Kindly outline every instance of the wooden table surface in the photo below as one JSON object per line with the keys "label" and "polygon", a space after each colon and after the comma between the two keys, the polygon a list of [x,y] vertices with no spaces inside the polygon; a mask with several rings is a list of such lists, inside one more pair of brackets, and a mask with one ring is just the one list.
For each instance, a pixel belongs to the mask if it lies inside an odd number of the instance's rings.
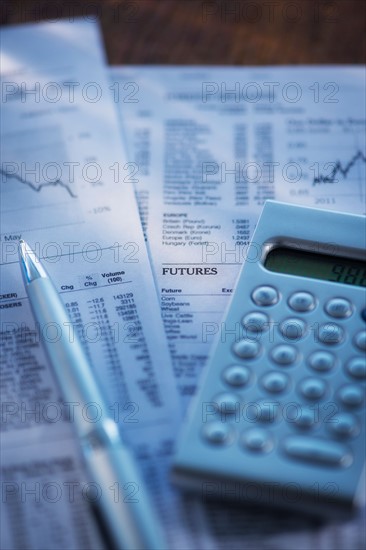
{"label": "wooden table surface", "polygon": [[365,26],[366,4],[363,0],[201,0],[74,0],[2,0],[0,6],[0,24],[13,24],[50,19],[71,18],[79,16],[92,20],[98,13],[101,22],[108,59],[111,64],[234,64],[239,65],[288,64],[365,63]]}

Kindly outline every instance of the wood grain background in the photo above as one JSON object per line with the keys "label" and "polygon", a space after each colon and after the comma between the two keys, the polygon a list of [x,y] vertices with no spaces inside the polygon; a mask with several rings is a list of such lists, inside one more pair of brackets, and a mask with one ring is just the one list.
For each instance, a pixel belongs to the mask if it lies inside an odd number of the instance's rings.
{"label": "wood grain background", "polygon": [[247,65],[268,64],[364,63],[366,47],[366,3],[362,0],[201,0],[47,0],[2,0],[0,4],[0,24],[14,24],[51,19],[82,17],[90,19],[98,16],[101,22],[108,59],[111,64],[225,64]]}

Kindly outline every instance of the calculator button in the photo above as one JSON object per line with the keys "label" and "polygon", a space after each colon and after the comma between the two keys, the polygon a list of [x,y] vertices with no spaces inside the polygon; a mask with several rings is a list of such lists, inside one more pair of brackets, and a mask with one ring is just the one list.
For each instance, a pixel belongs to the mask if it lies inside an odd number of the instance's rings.
{"label": "calculator button", "polygon": [[262,381],[262,385],[268,392],[275,393],[280,393],[284,391],[287,387],[289,383],[289,378],[285,373],[275,371],[271,371],[263,376]]}
{"label": "calculator button", "polygon": [[326,323],[319,326],[318,337],[319,341],[327,345],[334,345],[341,342],[343,339],[344,332],[342,328],[338,325],[334,323]]}
{"label": "calculator button", "polygon": [[270,434],[266,430],[258,428],[251,428],[244,432],[241,439],[243,446],[252,451],[266,453],[270,451],[273,447],[273,441]]}
{"label": "calculator button", "polygon": [[325,308],[326,313],[330,316],[336,318],[346,318],[352,315],[352,307],[351,303],[347,300],[343,298],[333,298],[326,303]]}
{"label": "calculator button", "polygon": [[360,358],[354,358],[349,361],[346,366],[346,370],[348,374],[354,378],[356,378],[362,380],[366,379],[366,359],[364,358],[358,357]]}
{"label": "calculator button", "polygon": [[217,411],[224,415],[232,415],[239,411],[240,403],[240,397],[233,393],[228,392],[224,392],[217,395],[214,399],[214,404]]}
{"label": "calculator button", "polygon": [[353,457],[347,448],[340,443],[323,439],[314,438],[302,435],[303,436],[291,436],[287,438],[284,445],[284,449],[287,455],[292,458],[307,462],[340,467],[348,467],[353,461]]}
{"label": "calculator button", "polygon": [[294,318],[290,318],[283,321],[280,325],[280,331],[283,337],[290,340],[297,340],[301,338],[305,335],[306,331],[306,326],[305,322],[300,319]]}
{"label": "calculator button", "polygon": [[265,399],[260,400],[256,403],[258,407],[258,417],[261,422],[268,422],[270,423],[275,421],[278,416],[280,402],[269,402]]}
{"label": "calculator button", "polygon": [[339,389],[338,396],[340,400],[345,406],[352,407],[357,407],[361,406],[364,400],[364,393],[362,388],[354,384],[348,384]]}
{"label": "calculator button", "polygon": [[309,356],[308,362],[310,367],[315,370],[321,372],[325,372],[330,371],[334,367],[335,363],[335,358],[333,354],[329,352],[323,351],[316,351]]}
{"label": "calculator button", "polygon": [[256,342],[252,340],[247,340],[243,339],[234,344],[233,349],[234,353],[239,357],[245,359],[250,359],[254,358],[259,355],[260,349],[260,345]]}
{"label": "calculator button", "polygon": [[288,304],[290,308],[297,312],[307,312],[313,310],[315,306],[315,300],[313,295],[307,292],[296,292],[288,299]]}
{"label": "calculator button", "polygon": [[361,331],[357,333],[354,339],[354,342],[357,348],[358,347],[360,350],[365,351],[366,351],[366,331]]}
{"label": "calculator button", "polygon": [[347,413],[340,413],[333,416],[331,420],[328,425],[329,430],[335,435],[346,437],[354,436],[359,433],[359,427],[356,419],[353,414]]}
{"label": "calculator button", "polygon": [[248,313],[243,319],[242,322],[245,328],[250,332],[257,333],[262,332],[268,329],[269,325],[269,317],[265,314],[261,312],[254,312],[256,311]]}
{"label": "calculator button", "polygon": [[204,439],[210,443],[217,445],[226,445],[232,442],[234,437],[234,430],[230,424],[217,421],[205,424],[202,431]]}
{"label": "calculator button", "polygon": [[255,289],[252,293],[252,299],[255,304],[259,306],[269,306],[273,305],[277,303],[279,299],[279,295],[277,291],[274,287],[270,286],[260,286]]}
{"label": "calculator button", "polygon": [[322,379],[311,377],[304,379],[300,382],[299,386],[299,390],[304,397],[311,400],[317,400],[324,396],[326,389],[326,383]]}
{"label": "calculator button", "polygon": [[303,429],[307,429],[311,428],[314,424],[315,421],[314,416],[314,411],[303,407],[301,407],[294,421],[297,427]]}
{"label": "calculator button", "polygon": [[248,382],[251,376],[251,372],[249,368],[245,366],[241,365],[231,365],[224,370],[223,374],[223,378],[225,382],[231,386],[240,387],[245,386]]}
{"label": "calculator button", "polygon": [[272,349],[271,356],[272,360],[277,364],[287,366],[292,364],[296,361],[297,355],[297,350],[294,346],[288,345],[279,345]]}

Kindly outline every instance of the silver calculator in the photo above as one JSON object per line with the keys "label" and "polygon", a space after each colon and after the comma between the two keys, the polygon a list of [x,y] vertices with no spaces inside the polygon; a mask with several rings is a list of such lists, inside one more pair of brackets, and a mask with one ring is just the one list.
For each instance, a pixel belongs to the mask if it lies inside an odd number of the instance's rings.
{"label": "silver calculator", "polygon": [[173,464],[173,481],[186,489],[200,492],[203,498],[238,499],[246,503],[280,506],[335,517],[351,513],[364,502],[365,483],[366,295],[366,232],[365,217],[267,201],[253,236],[251,247],[258,252],[256,260],[247,260],[244,264],[198,391],[188,413]]}

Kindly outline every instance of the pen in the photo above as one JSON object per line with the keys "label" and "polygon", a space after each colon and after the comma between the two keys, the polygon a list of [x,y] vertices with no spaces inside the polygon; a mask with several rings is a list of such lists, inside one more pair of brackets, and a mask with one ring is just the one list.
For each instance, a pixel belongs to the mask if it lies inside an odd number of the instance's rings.
{"label": "pen", "polygon": [[[57,328],[57,338],[42,338],[62,394],[66,402],[82,405],[74,408],[73,422],[85,461],[88,473],[97,485],[99,498],[96,503],[110,536],[118,550],[161,550],[166,548],[161,528],[149,500],[148,495],[131,455],[121,439],[116,423],[107,413],[107,405],[82,345],[75,333],[71,339],[67,328],[72,324],[55,287],[36,255],[25,241],[21,240],[19,244],[19,252],[23,278],[34,316],[41,328],[53,326]],[[84,405],[95,404],[103,414],[97,422],[90,422],[84,411]]]}

